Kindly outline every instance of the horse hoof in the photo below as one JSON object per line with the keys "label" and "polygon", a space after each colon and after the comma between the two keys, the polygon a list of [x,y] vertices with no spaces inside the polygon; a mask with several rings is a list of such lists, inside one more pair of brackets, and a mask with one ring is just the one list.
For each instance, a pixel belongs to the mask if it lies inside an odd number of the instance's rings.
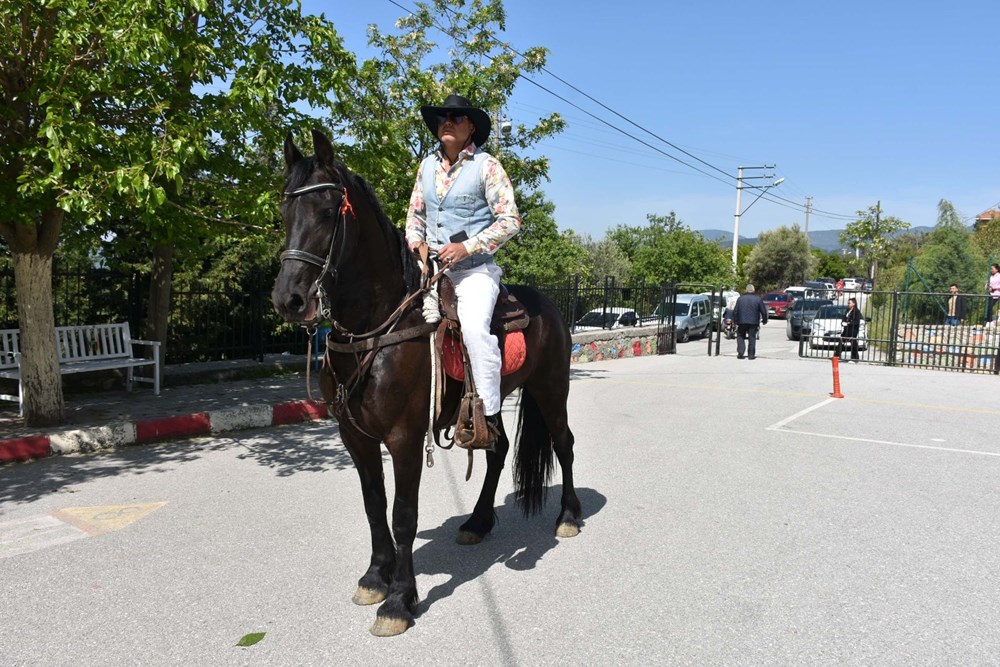
{"label": "horse hoof", "polygon": [[376,590],[363,587],[358,587],[352,598],[353,603],[360,606],[365,606],[375,604],[383,601],[386,597],[386,590]]}
{"label": "horse hoof", "polygon": [[556,531],[556,536],[568,538],[578,536],[580,532],[580,527],[577,525],[569,522],[565,522],[558,525]]}
{"label": "horse hoof", "polygon": [[398,618],[378,617],[370,629],[371,634],[380,637],[387,637],[399,635],[405,632],[409,627],[409,620]]}
{"label": "horse hoof", "polygon": [[460,530],[457,535],[456,542],[461,545],[475,545],[481,543],[484,537],[472,531]]}

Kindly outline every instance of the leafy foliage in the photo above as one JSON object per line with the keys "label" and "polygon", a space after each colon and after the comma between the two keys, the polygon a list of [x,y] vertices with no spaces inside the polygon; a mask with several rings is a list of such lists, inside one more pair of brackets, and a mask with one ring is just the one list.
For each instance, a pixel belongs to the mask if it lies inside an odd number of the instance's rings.
{"label": "leafy foliage", "polygon": [[840,242],[848,247],[860,249],[871,265],[870,276],[876,277],[879,262],[887,256],[889,252],[891,237],[895,233],[909,228],[910,224],[900,219],[890,216],[882,217],[879,205],[874,205],[863,211],[857,211],[859,219],[848,224],[845,230],[840,235]]}
{"label": "leafy foliage", "polygon": [[[958,285],[960,292],[974,293],[979,291],[983,282],[982,277],[985,273],[985,266],[981,259],[977,257],[972,244],[970,232],[963,224],[950,202],[940,200],[938,222],[935,228],[928,236],[919,255],[914,258],[913,264],[927,283],[926,287],[928,291],[947,292],[950,284],[954,282]],[[924,287],[919,285],[918,291]]]}
{"label": "leafy foliage", "polygon": [[678,220],[675,213],[671,212],[666,216],[647,214],[647,227],[619,225],[609,232],[608,236],[622,251],[632,264],[630,278],[658,284],[671,282],[678,283],[701,283],[718,284],[732,280],[730,261],[724,250]]}
{"label": "leafy foliage", "polygon": [[[505,24],[505,14],[501,0],[435,0],[429,3],[417,3],[417,11],[397,20],[395,33],[385,33],[375,25],[369,27],[369,42],[380,54],[363,62],[356,70],[353,94],[340,96],[329,105],[331,126],[345,140],[340,150],[345,163],[374,185],[389,219],[403,224],[419,161],[437,148],[438,141],[425,125],[419,111],[420,106],[441,104],[448,94],[457,92],[488,112],[500,113],[521,74],[536,72],[545,64],[545,50],[539,47],[515,50],[497,38]],[[525,151],[539,141],[561,131],[565,122],[555,113],[530,124],[518,124],[507,138],[500,136],[494,120],[489,146],[482,147],[500,158],[519,193],[530,192],[547,177],[548,161],[543,157],[528,157]],[[432,35],[447,35],[443,44],[432,41]]]}
{"label": "leafy foliage", "polygon": [[798,283],[804,275],[811,274],[813,256],[809,252],[809,238],[796,224],[791,227],[783,226],[771,231],[763,232],[758,236],[757,242],[746,261],[745,269],[748,279],[756,286],[764,290],[783,288],[789,285]]}
{"label": "leafy foliage", "polygon": [[585,248],[576,242],[572,234],[560,234],[554,218],[554,204],[546,200],[541,192],[537,191],[519,198],[519,209],[522,219],[522,231],[505,246],[503,251],[497,255],[497,262],[504,270],[504,280],[513,283],[547,284],[558,282],[569,276],[581,274],[585,271],[587,254]]}

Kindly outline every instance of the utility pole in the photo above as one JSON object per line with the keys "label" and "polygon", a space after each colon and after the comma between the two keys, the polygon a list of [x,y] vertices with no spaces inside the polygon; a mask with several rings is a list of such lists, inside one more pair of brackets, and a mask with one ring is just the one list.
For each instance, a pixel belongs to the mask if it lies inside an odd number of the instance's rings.
{"label": "utility pole", "polygon": [[734,271],[736,270],[738,254],[739,234],[739,225],[741,215],[745,212],[771,188],[779,185],[785,178],[779,178],[772,183],[763,187],[757,186],[751,186],[760,191],[756,198],[747,206],[745,210],[741,210],[741,197],[743,186],[743,181],[749,179],[770,179],[775,176],[772,174],[766,174],[759,176],[743,176],[744,169],[751,170],[769,170],[774,169],[776,165],[770,165],[747,167],[739,166],[737,180],[737,195],[736,208],[734,218],[734,224],[732,248],[732,262]]}
{"label": "utility pole", "polygon": [[806,195],[804,232],[807,240],[807,256],[804,268],[803,283],[807,280],[806,272],[808,271],[808,255],[811,249],[811,245],[808,234],[809,226],[809,220],[812,204],[811,205],[812,197]]}

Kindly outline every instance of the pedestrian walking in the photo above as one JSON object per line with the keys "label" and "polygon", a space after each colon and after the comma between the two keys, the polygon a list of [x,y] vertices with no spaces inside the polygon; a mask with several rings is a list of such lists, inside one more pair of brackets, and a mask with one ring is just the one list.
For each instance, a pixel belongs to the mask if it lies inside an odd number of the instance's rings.
{"label": "pedestrian walking", "polygon": [[[756,356],[756,344],[760,325],[768,322],[768,314],[762,300],[755,293],[755,285],[747,284],[745,293],[737,299],[734,309],[734,318],[737,325],[737,347],[738,359],[743,359],[748,351],[747,359],[754,360]],[[746,345],[749,336],[749,346]]]}

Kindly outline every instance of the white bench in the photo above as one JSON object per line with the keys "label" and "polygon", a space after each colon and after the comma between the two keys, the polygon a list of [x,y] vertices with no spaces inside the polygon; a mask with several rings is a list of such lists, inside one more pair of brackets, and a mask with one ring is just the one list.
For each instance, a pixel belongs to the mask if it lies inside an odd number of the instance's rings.
{"label": "white bench", "polygon": [[[131,339],[129,323],[123,322],[111,324],[55,327],[56,343],[60,374],[67,374],[121,368],[127,368],[126,387],[131,392],[134,382],[152,383],[155,395],[160,395],[160,342]],[[19,414],[23,414],[23,387],[20,369],[20,329],[15,329],[0,330],[0,377],[18,380],[18,395],[0,394],[0,399],[17,402],[19,406]],[[135,356],[133,350],[134,345],[143,345],[152,347],[153,359],[148,359]],[[133,376],[134,367],[152,366],[152,377]]]}

